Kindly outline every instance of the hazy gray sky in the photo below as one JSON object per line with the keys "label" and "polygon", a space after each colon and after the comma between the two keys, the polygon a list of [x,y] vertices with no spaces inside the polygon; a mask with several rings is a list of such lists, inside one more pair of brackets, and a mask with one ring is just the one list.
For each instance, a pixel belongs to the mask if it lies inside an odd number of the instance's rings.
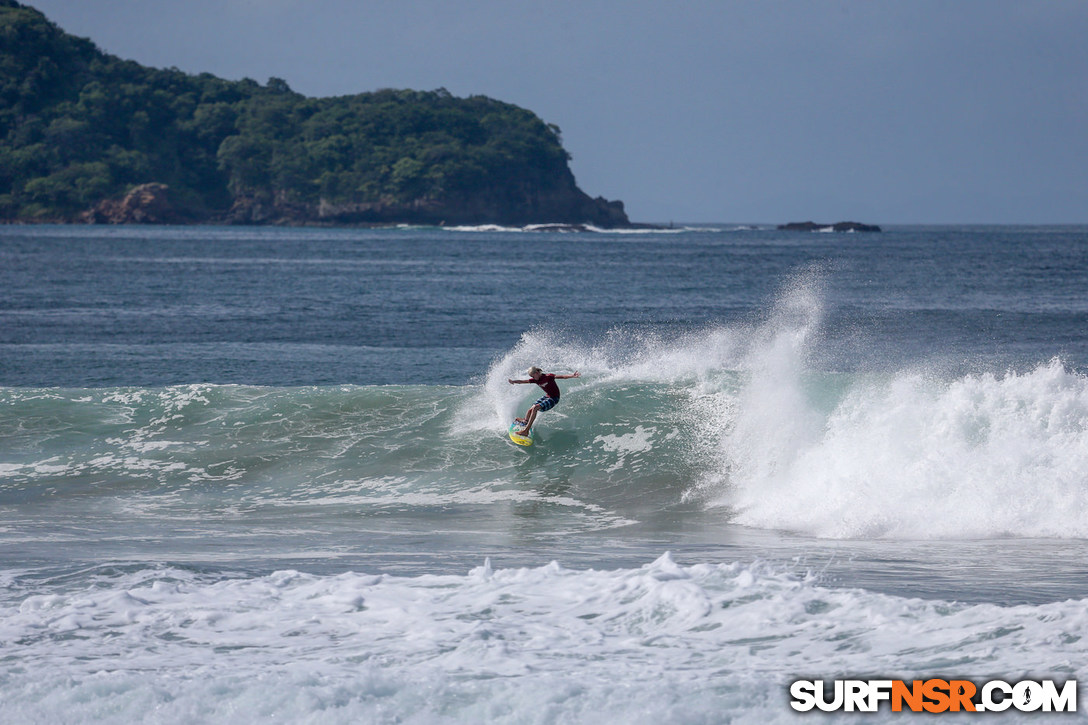
{"label": "hazy gray sky", "polygon": [[341,95],[383,88],[446,89],[458,96],[481,94],[523,106],[561,127],[578,183],[587,193],[625,201],[633,221],[764,222],[855,219],[873,223],[1088,223],[1088,3],[1084,0],[536,0],[93,0],[28,0],[66,31],[90,38],[107,52],[151,65],[236,79],[282,77],[297,91],[314,96]]}

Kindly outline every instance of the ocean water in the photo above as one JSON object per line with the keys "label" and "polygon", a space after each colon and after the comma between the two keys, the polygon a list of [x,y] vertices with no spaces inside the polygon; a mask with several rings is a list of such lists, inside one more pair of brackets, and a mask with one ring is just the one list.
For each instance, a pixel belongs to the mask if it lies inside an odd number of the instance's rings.
{"label": "ocean water", "polygon": [[[25,723],[601,723],[763,723],[822,720],[790,709],[789,683],[797,679],[1087,679],[1088,671],[1088,227],[893,227],[880,234],[801,233],[723,225],[638,232],[555,232],[493,228],[348,230],[263,228],[3,227],[0,235],[0,721]],[[538,418],[536,446],[524,450],[505,439],[506,426],[540,394],[505,382],[533,365],[582,377],[561,382],[562,402]],[[910,718],[886,711],[875,716],[841,713],[842,722]],[[1045,721],[1045,716],[1010,712],[985,719]]]}

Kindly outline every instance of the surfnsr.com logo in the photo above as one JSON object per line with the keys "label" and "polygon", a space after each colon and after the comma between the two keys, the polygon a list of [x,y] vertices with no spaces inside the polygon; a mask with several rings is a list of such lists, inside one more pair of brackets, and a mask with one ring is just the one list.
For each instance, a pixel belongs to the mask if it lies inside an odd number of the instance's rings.
{"label": "surfnsr.com logo", "polygon": [[807,712],[815,709],[826,712],[877,712],[885,702],[893,712],[907,711],[936,713],[953,712],[1002,712],[1011,709],[1022,712],[1077,712],[1077,685],[1075,680],[1068,680],[1059,686],[1054,680],[1026,681],[1011,683],[1000,680],[989,681],[980,686],[968,680],[955,679],[951,680],[938,679],[916,680],[909,683],[901,680],[848,680],[828,682],[821,680],[797,680],[790,685],[791,707],[796,711]]}

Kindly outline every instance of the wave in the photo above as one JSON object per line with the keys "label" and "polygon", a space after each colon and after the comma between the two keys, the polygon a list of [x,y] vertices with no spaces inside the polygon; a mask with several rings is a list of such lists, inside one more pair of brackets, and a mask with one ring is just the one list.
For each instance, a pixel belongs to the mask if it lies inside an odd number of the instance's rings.
{"label": "wave", "polygon": [[[851,382],[831,410],[821,412],[802,396],[781,407],[746,408],[722,443],[721,458],[729,479],[714,502],[735,510],[735,521],[758,527],[785,528],[827,537],[963,538],[1005,536],[1088,538],[1088,382],[1055,360],[1026,373],[969,375],[955,380],[940,380],[917,371]],[[803,391],[797,380],[788,383],[779,398]]]}
{"label": "wave", "polygon": [[854,589],[824,587],[812,576],[797,576],[760,563],[678,565],[668,554],[645,566],[605,571],[567,569],[556,563],[534,568],[493,569],[488,561],[466,574],[405,577],[349,572],[329,577],[284,570],[264,576],[223,578],[177,568],[106,567],[86,572],[78,585],[10,574],[0,595],[0,644],[18,645],[19,665],[4,678],[4,710],[13,720],[31,722],[264,722],[270,717],[300,722],[385,722],[391,714],[408,721],[583,722],[606,713],[616,722],[718,722],[724,713],[739,721],[793,721],[783,699],[794,673],[892,673],[905,679],[927,678],[951,666],[976,678],[1079,676],[1088,651],[1083,636],[1084,600],[1006,607],[903,598]]}
{"label": "wave", "polygon": [[934,370],[912,369],[849,376],[815,372],[807,363],[807,354],[819,323],[818,304],[804,285],[786,297],[744,365],[749,377],[722,423],[725,430],[718,451],[719,469],[688,495],[704,495],[710,504],[729,508],[734,522],[762,528],[786,529],[830,538],[1088,537],[1088,377],[1071,371],[1057,358],[1025,371],[984,372],[949,378]]}
{"label": "wave", "polygon": [[847,373],[821,369],[817,354],[824,317],[824,293],[818,271],[800,275],[787,286],[764,321],[747,326],[714,326],[671,336],[617,330],[590,345],[540,330],[526,334],[515,348],[493,365],[467,420],[485,427],[513,413],[504,379],[531,364],[552,368],[580,368],[587,378],[572,386],[570,426],[579,430],[609,430],[613,438],[597,434],[592,461],[598,472],[620,470],[615,485],[638,497],[649,487],[680,493],[682,501],[722,512],[723,520],[748,526],[791,531],[826,538],[944,539],[1006,537],[1088,538],[1088,378],[1053,358],[1026,369],[948,374],[939,365],[896,368],[893,361]]}
{"label": "wave", "polygon": [[[375,510],[415,507],[474,507],[525,502],[549,506],[581,529],[622,526],[657,511],[692,509],[716,512],[728,523],[834,538],[918,539],[1012,537],[1088,538],[1088,379],[1054,359],[1020,371],[988,371],[951,375],[921,366],[840,372],[822,369],[813,351],[820,341],[824,298],[818,275],[810,273],[789,284],[765,319],[746,326],[713,326],[671,334],[618,328],[594,340],[576,339],[558,330],[530,330],[472,386],[345,386],[286,388],[205,385],[77,390],[0,388],[0,505],[60,499],[101,499],[138,492],[155,492],[158,506],[183,506],[210,496],[236,510],[307,505]],[[525,451],[505,440],[506,425],[533,401],[535,389],[506,383],[532,364],[554,371],[581,371],[582,379],[562,381],[562,403],[538,419],[538,444]]]}

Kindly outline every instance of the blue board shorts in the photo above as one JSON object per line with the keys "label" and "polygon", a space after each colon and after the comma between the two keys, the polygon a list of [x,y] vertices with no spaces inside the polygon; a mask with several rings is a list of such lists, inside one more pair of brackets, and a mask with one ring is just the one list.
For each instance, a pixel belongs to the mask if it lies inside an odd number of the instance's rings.
{"label": "blue board shorts", "polygon": [[543,396],[536,401],[535,405],[537,405],[541,411],[547,411],[554,407],[559,402],[558,398],[547,396]]}

